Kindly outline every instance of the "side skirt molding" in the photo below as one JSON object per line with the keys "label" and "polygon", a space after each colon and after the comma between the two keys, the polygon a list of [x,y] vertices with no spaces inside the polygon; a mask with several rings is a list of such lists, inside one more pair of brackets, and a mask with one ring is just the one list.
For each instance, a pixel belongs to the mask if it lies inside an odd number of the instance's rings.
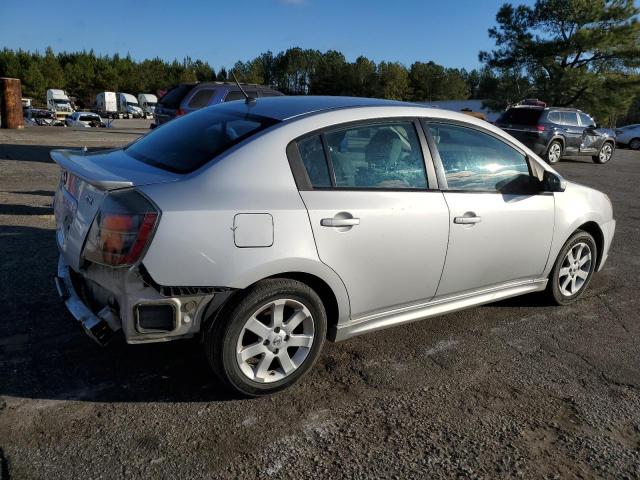
{"label": "side skirt molding", "polygon": [[548,278],[544,278],[531,281],[515,282],[484,290],[431,301],[425,304],[411,306],[352,320],[336,327],[334,337],[335,341],[342,341],[358,335],[407,323],[413,322],[475,306],[489,303],[508,298],[544,290],[547,286]]}

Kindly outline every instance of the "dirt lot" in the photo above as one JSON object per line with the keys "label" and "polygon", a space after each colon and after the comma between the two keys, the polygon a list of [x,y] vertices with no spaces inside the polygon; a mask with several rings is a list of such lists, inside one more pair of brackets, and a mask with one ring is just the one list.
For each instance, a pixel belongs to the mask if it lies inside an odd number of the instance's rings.
{"label": "dirt lot", "polygon": [[140,346],[118,344],[102,349],[90,341],[67,314],[52,284],[57,259],[51,203],[58,176],[57,167],[48,160],[48,150],[58,145],[102,147],[125,144],[143,131],[79,131],[33,128],[18,132],[0,131],[0,301],[3,307],[0,324],[0,478],[300,478],[321,475],[325,478],[640,478],[640,229],[640,153],[619,150],[609,164],[602,167],[585,160],[563,161],[557,169],[569,179],[599,188],[611,196],[619,225],[607,267],[595,277],[584,299],[571,307],[549,307],[536,296],[522,297],[326,346],[317,367],[296,387],[271,399],[235,400],[226,395],[212,377],[196,341]]}

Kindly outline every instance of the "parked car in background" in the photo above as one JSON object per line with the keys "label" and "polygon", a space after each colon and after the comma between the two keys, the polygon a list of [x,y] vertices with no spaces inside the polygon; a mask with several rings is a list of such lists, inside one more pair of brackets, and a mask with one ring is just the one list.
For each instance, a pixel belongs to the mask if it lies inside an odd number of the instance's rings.
{"label": "parked car in background", "polygon": [[106,126],[102,119],[98,114],[90,112],[74,112],[65,119],[65,124],[69,127],[80,128],[101,127]]}
{"label": "parked car in background", "polygon": [[61,166],[61,179],[55,196],[56,236],[60,255],[56,283],[61,299],[90,336],[102,344],[119,331],[129,343],[159,342],[201,335],[210,366],[231,389],[248,396],[266,395],[287,388],[313,366],[326,338],[337,340],[527,293],[546,290],[549,300],[564,306],[581,298],[594,274],[605,265],[615,228],[611,202],[604,193],[565,180],[525,146],[495,126],[464,114],[399,102],[363,98],[291,96],[221,104],[180,117],[123,148],[101,152],[51,151],[51,158]]}
{"label": "parked car in background", "polygon": [[640,124],[633,124],[618,128],[615,130],[616,138],[618,145],[625,146],[633,150],[640,150]]}
{"label": "parked car in background", "polygon": [[138,94],[138,99],[139,105],[145,115],[149,116],[154,114],[156,104],[158,100],[156,95],[145,93]]}
{"label": "parked car in background", "polygon": [[[161,98],[156,106],[155,115],[155,123],[152,127],[158,126],[178,116],[184,115],[210,105],[237,100],[244,100],[244,96],[237,84],[229,82],[204,82],[193,84],[180,84],[169,91]],[[252,84],[241,84],[246,93],[253,98],[258,98],[278,96],[282,96],[283,94],[268,87]]]}
{"label": "parked car in background", "polygon": [[45,109],[38,109],[31,107],[23,110],[24,114],[25,124],[35,126],[63,126],[65,125],[64,121],[57,119],[55,112]]}
{"label": "parked car in background", "polygon": [[501,116],[495,124],[530,148],[549,163],[554,164],[566,156],[590,156],[595,163],[603,164],[608,162],[613,154],[616,142],[615,133],[609,129],[599,128],[591,116],[577,109],[549,107],[536,100],[509,108]]}

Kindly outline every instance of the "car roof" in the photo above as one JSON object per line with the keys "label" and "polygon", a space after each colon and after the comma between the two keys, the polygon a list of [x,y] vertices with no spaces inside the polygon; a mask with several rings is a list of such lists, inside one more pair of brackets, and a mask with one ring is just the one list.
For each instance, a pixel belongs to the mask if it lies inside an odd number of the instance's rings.
{"label": "car roof", "polygon": [[404,107],[408,106],[430,108],[425,105],[414,104],[400,101],[355,97],[327,96],[278,96],[258,99],[248,104],[241,100],[225,103],[223,108],[241,113],[248,113],[271,118],[282,121],[308,114],[319,113],[329,110],[362,107],[380,107],[399,106]]}

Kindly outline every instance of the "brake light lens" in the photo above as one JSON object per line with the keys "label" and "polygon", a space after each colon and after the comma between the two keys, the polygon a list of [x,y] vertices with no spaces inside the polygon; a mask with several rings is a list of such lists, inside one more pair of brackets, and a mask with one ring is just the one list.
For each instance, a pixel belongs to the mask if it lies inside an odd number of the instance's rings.
{"label": "brake light lens", "polygon": [[151,240],[157,226],[159,217],[159,211],[153,204],[142,195],[134,190],[112,192],[105,199],[92,223],[83,252],[83,258],[94,263],[111,266],[129,266],[135,264],[141,257]]}
{"label": "brake light lens", "polygon": [[545,129],[544,125],[537,125],[537,127],[536,127],[538,132],[544,132],[545,130]]}
{"label": "brake light lens", "polygon": [[180,108],[178,108],[175,113],[176,117],[181,116],[182,116],[186,113]]}

